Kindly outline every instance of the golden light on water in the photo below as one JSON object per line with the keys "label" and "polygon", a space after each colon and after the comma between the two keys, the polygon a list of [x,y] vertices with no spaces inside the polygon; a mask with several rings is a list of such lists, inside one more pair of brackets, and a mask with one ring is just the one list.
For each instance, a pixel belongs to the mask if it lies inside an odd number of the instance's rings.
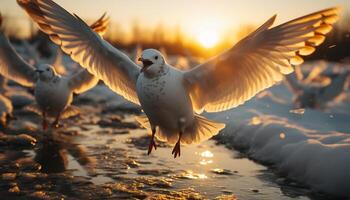
{"label": "golden light on water", "polygon": [[207,150],[201,153],[201,155],[202,157],[207,158],[211,158],[215,155],[213,153],[208,150]]}
{"label": "golden light on water", "polygon": [[186,171],[182,176],[182,177],[190,179],[207,179],[208,177],[204,174],[198,174],[190,170]]}
{"label": "golden light on water", "polygon": [[279,137],[280,135],[280,139],[285,139],[286,136],[285,133],[281,132],[283,133],[280,133]]}
{"label": "golden light on water", "polygon": [[252,118],[250,122],[250,124],[254,125],[258,125],[262,123],[262,122],[260,118],[261,117],[256,116]]}
{"label": "golden light on water", "polygon": [[203,159],[199,162],[199,164],[204,165],[212,164],[213,162],[213,160],[209,160]]}

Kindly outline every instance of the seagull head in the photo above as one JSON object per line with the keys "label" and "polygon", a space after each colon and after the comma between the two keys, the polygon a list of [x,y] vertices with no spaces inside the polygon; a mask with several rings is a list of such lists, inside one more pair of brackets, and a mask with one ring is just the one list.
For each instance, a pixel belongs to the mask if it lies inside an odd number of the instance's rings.
{"label": "seagull head", "polygon": [[154,49],[147,49],[143,51],[141,56],[139,59],[143,64],[143,69],[142,67],[141,72],[144,72],[149,69],[153,69],[156,70],[162,67],[165,63],[165,61],[163,55],[158,51]]}
{"label": "seagull head", "polygon": [[52,66],[48,64],[41,64],[43,65],[39,65],[37,69],[35,70],[38,74],[40,79],[43,80],[50,80],[56,76],[56,72],[53,66]]}

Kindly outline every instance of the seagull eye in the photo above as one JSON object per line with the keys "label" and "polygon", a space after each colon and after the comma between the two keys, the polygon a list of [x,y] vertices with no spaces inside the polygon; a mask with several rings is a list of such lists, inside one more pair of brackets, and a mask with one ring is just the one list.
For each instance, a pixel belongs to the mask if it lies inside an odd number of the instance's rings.
{"label": "seagull eye", "polygon": [[46,69],[46,71],[49,71],[49,69]]}
{"label": "seagull eye", "polygon": [[155,56],[156,61],[158,58],[158,56]]}

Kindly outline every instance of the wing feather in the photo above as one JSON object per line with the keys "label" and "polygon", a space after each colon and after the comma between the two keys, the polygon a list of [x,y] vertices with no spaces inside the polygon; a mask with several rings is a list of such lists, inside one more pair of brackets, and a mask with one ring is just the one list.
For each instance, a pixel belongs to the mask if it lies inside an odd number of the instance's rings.
{"label": "wing feather", "polygon": [[69,81],[68,84],[72,91],[77,94],[82,93],[92,88],[98,84],[99,79],[91,74],[85,69],[82,69],[82,70],[76,73],[71,77],[70,77],[68,81]]}
{"label": "wing feather", "polygon": [[240,41],[233,47],[227,51],[192,69],[184,73],[187,86],[196,112],[199,113],[204,110],[208,112],[216,112],[226,110],[238,106],[251,98],[261,91],[282,80],[283,75],[293,72],[293,65],[298,65],[303,62],[302,55],[309,55],[315,51],[314,46],[320,45],[325,39],[324,35],[332,29],[332,25],[338,17],[339,8],[329,8],[293,20],[272,28],[271,27],[277,15],[272,17],[256,30]]}
{"label": "wing feather", "polygon": [[25,9],[31,18],[38,24],[39,28],[49,35],[53,42],[59,45],[64,52],[71,56],[72,59],[88,70],[91,74],[104,81],[106,85],[110,87],[114,91],[133,103],[139,104],[138,98],[136,92],[136,81],[140,71],[140,67],[133,62],[123,53],[104,40],[97,34],[81,19],[76,15],[71,14],[51,0],[17,0],[18,4]]}
{"label": "wing feather", "polygon": [[0,74],[7,78],[12,80],[22,85],[27,87],[31,87],[35,84],[37,77],[34,67],[30,65],[20,57],[13,47],[8,39],[4,34],[5,33],[0,32]]}

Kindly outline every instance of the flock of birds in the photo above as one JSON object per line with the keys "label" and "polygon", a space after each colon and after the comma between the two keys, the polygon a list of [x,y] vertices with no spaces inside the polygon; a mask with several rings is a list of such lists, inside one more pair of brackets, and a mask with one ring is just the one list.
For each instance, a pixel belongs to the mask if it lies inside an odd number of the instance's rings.
{"label": "flock of birds", "polygon": [[[65,74],[64,69],[58,69],[31,54],[33,62],[31,63],[20,57],[4,34],[0,32],[0,74],[6,78],[16,82],[25,87],[34,88],[34,94],[37,105],[31,105],[30,109],[41,114],[43,119],[42,126],[44,130],[48,128],[47,117],[53,118],[52,128],[56,128],[60,119],[74,115],[76,109],[71,104],[74,93],[81,93],[93,88],[101,79],[112,90],[131,102],[141,106],[146,116],[138,117],[138,121],[152,133],[148,153],[157,148],[154,137],[175,145],[172,152],[175,158],[181,155],[180,144],[187,144],[198,143],[211,137],[224,128],[225,124],[210,120],[200,115],[203,112],[219,112],[239,106],[253,97],[259,92],[282,80],[286,75],[292,89],[298,96],[296,101],[303,102],[304,98],[309,99],[308,91],[315,92],[312,97],[320,100],[326,86],[332,88],[333,82],[343,82],[334,78],[328,85],[317,88],[308,89],[309,85],[304,79],[293,78],[294,67],[303,63],[302,56],[310,55],[315,51],[315,47],[321,44],[325,39],[325,35],[332,30],[332,25],[338,20],[339,8],[330,8],[301,17],[271,28],[276,17],[275,15],[257,29],[228,50],[205,62],[199,64],[193,59],[180,59],[169,62],[165,54],[154,49],[147,49],[141,52],[140,48],[136,48],[131,58],[105,41],[103,37],[108,25],[108,18],[104,15],[89,27],[78,15],[73,15],[51,0],[17,0],[18,3],[45,34],[79,65],[80,70],[72,74],[64,75],[58,73]],[[2,94],[0,100],[0,107],[8,117],[13,109],[9,100]],[[53,65],[61,65],[63,55],[59,55]],[[181,65],[180,69],[171,65]],[[343,73],[342,78],[350,73]],[[142,64],[136,64],[139,60]]]}

